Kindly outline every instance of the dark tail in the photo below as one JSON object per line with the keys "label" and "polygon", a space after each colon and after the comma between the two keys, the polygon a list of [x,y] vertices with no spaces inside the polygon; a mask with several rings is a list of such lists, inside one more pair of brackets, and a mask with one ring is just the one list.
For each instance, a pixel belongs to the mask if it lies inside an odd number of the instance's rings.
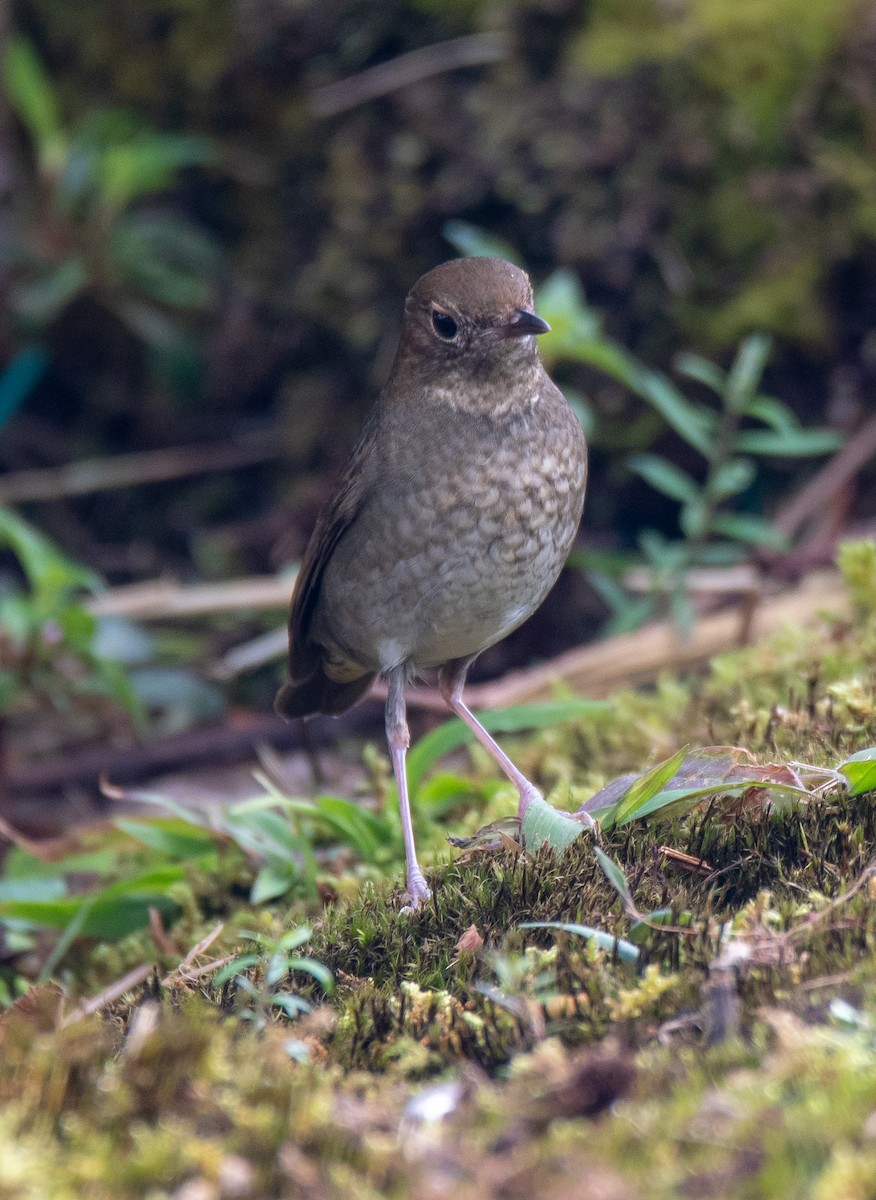
{"label": "dark tail", "polygon": [[335,716],[353,706],[370,688],[375,678],[375,673],[369,673],[349,682],[337,682],[330,679],[320,668],[313,675],[303,681],[285,684],[278,692],[274,706],[276,712],[287,719],[292,719],[320,713]]}

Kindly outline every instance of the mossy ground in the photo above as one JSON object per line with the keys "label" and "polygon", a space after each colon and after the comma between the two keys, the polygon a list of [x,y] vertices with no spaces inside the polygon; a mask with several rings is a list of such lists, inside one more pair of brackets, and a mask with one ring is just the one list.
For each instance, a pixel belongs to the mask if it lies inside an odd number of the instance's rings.
{"label": "mossy ground", "polygon": [[[366,883],[355,898],[331,904],[317,919],[308,952],[335,972],[336,991],[298,1022],[245,1020],[227,985],[159,980],[173,965],[171,952],[152,980],[95,1016],[63,1024],[60,991],[40,986],[0,1020],[0,1200],[52,1197],[217,1199],[237,1197],[639,1197],[868,1197],[876,1194],[876,877],[869,876],[876,830],[872,796],[828,798],[781,809],[716,801],[670,822],[635,822],[602,839],[602,847],[622,867],[640,912],[668,909],[675,931],[647,931],[634,964],[567,933],[520,928],[525,921],[575,921],[627,938],[632,922],[584,836],[564,855],[478,851],[467,858],[439,850],[432,862],[433,901],[403,917],[391,882]],[[876,739],[876,635],[871,614],[829,619],[717,661],[707,678],[616,697],[607,713],[579,729],[555,729],[517,742],[520,762],[566,803],[624,770],[641,770],[683,744],[740,744],[764,760],[832,765]],[[275,934],[313,915],[302,907],[254,910],[224,899],[232,918],[213,954],[227,953],[244,927]],[[155,952],[136,938],[99,958],[81,953],[81,979],[90,986],[116,978],[125,963]],[[221,907],[207,880],[197,880],[175,937],[192,945]],[[440,1120],[409,1106],[412,1097],[432,1087],[431,1105],[450,1111]],[[680,870],[666,846],[707,863],[700,871]],[[478,818],[496,816],[509,798],[499,791]],[[484,944],[470,951],[457,945],[472,925]]]}

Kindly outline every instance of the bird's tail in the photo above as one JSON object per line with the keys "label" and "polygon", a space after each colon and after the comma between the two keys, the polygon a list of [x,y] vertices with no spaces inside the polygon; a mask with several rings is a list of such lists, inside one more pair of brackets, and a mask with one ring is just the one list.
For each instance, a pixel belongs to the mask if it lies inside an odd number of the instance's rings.
{"label": "bird's tail", "polygon": [[277,695],[274,706],[276,712],[287,719],[292,719],[320,713],[330,715],[336,715],[350,708],[368,691],[376,677],[376,673],[367,673],[350,681],[341,682],[333,680],[319,667],[312,675],[305,679],[288,683],[281,687]]}

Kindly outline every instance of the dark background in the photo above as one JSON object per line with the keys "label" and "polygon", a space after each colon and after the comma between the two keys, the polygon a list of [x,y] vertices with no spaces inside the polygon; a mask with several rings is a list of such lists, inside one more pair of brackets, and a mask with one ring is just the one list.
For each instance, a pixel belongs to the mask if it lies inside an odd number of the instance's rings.
{"label": "dark background", "polygon": [[[676,352],[693,349],[727,366],[741,338],[755,330],[775,336],[765,385],[806,423],[852,433],[870,409],[876,354],[876,4],[796,0],[740,8],[726,0],[670,5],[644,0],[461,0],[315,4],[284,0],[91,0],[86,4],[22,0],[0,8],[4,42],[23,39],[47,76],[66,165],[62,172],[19,104],[4,102],[0,125],[0,375],[16,398],[0,432],[0,467],[10,473],[98,456],[205,444],[271,447],[251,466],[18,506],[20,513],[113,585],[170,574],[189,581],[270,572],[299,558],[315,516],[389,367],[405,294],[418,275],[454,253],[446,223],[460,220],[511,246],[539,284],[559,267],[573,272],[608,335],[648,365],[669,373]],[[555,367],[559,383],[582,397],[591,440],[591,485],[580,545],[585,552],[632,552],[644,524],[677,537],[677,506],[625,469],[631,452],[656,451],[696,474],[696,456],[641,400],[592,368],[569,361]],[[545,614],[483,664],[488,673],[594,636],[607,612],[579,569],[566,575]],[[407,53],[427,46],[441,63],[449,40],[492,34],[480,61],[403,86],[395,71]],[[812,473],[812,461],[764,462],[746,505],[766,517]],[[358,103],[353,87],[323,91],[377,64],[391,64],[385,93]],[[872,474],[846,503],[849,521],[874,515]],[[147,167],[125,185],[126,157],[133,146]],[[266,704],[280,671],[273,671],[250,699]],[[118,152],[120,176],[106,171],[107,148]]]}

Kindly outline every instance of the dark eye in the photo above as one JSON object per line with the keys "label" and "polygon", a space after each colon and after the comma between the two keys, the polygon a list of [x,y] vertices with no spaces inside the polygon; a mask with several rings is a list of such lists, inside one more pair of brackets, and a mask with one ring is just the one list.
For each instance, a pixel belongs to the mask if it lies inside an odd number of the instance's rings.
{"label": "dark eye", "polygon": [[453,340],[456,336],[458,332],[458,327],[456,321],[446,313],[439,311],[432,312],[432,320],[433,326],[437,334],[444,340]]}

